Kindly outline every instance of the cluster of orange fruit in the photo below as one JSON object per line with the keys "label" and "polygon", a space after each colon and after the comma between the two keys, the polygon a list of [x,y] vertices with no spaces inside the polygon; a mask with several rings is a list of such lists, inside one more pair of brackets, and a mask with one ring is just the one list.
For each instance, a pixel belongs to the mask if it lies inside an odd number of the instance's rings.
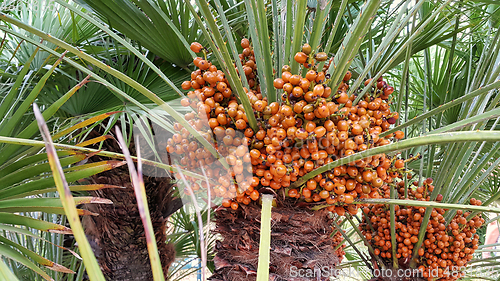
{"label": "cluster of orange fruit", "polygon": [[[274,86],[281,96],[281,101],[268,103],[267,97],[263,96],[257,79],[255,57],[248,38],[241,41],[243,52],[239,55],[250,89],[244,89],[253,108],[258,126],[257,132],[249,127],[245,109],[231,89],[224,73],[208,61],[200,57],[194,58],[194,65],[199,68],[191,73],[191,80],[182,83],[182,89],[188,90],[187,97],[181,101],[183,106],[192,106],[197,113],[187,113],[185,117],[214,147],[231,167],[227,169],[180,124],[173,125],[178,132],[167,141],[167,151],[180,162],[181,167],[193,171],[200,171],[200,165],[209,167],[206,172],[210,178],[218,179],[218,185],[214,187],[215,195],[223,198],[222,206],[237,209],[239,204],[248,204],[259,199],[261,189],[283,190],[287,196],[309,202],[318,202],[330,205],[330,210],[342,215],[347,211],[355,215],[358,209],[357,205],[351,204],[356,198],[378,198],[380,189],[403,175],[404,160],[388,157],[384,154],[368,157],[315,176],[302,187],[290,188],[291,183],[317,168],[330,163],[337,159],[374,147],[389,144],[394,139],[403,139],[404,133],[400,131],[382,138],[378,135],[387,130],[399,117],[398,113],[390,110],[389,95],[395,90],[380,77],[357,104],[353,104],[358,92],[350,96],[347,94],[351,73],[344,74],[343,82],[334,90],[327,86],[330,76],[323,71],[316,71],[317,63],[328,60],[326,53],[313,53],[308,43],[293,58],[303,66],[304,76],[290,73],[290,66],[283,66],[281,77],[274,80]],[[195,42],[190,46],[195,53],[205,50],[200,44]],[[192,178],[194,191],[201,187]]]}
{"label": "cluster of orange fruit", "polygon": [[[422,245],[418,250],[417,266],[422,276],[428,280],[456,280],[460,277],[464,276],[465,272],[460,272],[473,257],[474,251],[478,249],[479,237],[475,231],[482,226],[484,220],[479,214],[469,218],[471,213],[458,210],[448,225],[443,214],[448,210],[436,207],[432,211],[430,220],[426,230],[425,239]],[[381,204],[363,208],[364,222],[359,225],[363,234],[374,249],[374,254],[380,256],[386,264],[392,264],[392,247],[390,229],[390,211],[389,206]],[[396,259],[409,261],[415,246],[419,240],[418,236],[426,208],[410,206],[406,207],[395,205]],[[430,195],[434,189],[431,178],[427,178],[421,187],[417,182],[413,182],[413,187],[407,190],[409,196],[405,197],[404,181],[396,183],[399,199],[407,198],[422,201],[430,201]],[[481,201],[473,198],[469,201],[473,205],[481,205]],[[389,198],[390,190],[382,190],[383,197]],[[438,195],[436,201],[442,201],[442,195]]]}

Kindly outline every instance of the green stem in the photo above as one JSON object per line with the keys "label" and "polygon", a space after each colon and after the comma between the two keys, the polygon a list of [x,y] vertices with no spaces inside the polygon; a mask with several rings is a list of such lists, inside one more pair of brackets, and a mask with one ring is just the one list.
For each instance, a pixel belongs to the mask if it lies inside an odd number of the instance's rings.
{"label": "green stem", "polygon": [[[390,205],[390,224],[391,230],[390,228],[391,234],[391,241],[392,245],[394,245],[392,248],[392,253],[393,267],[397,269],[399,266],[398,261],[396,257],[396,249],[395,245],[397,245],[396,240],[396,229],[395,224],[396,226],[395,217],[395,205]],[[395,199],[396,193],[393,183],[390,187],[390,193],[391,199]]]}
{"label": "green stem", "polygon": [[54,181],[67,217],[76,241],[78,242],[78,246],[90,280],[105,280],[83,229],[74,200],[65,178],[64,173],[51,138],[49,130],[37,105],[34,104],[33,108],[42,136],[44,140],[48,158],[53,175]]}
{"label": "green stem", "polygon": [[138,139],[136,139],[136,147],[137,155],[139,160],[137,170],[136,170],[129,151],[120,130],[116,125],[116,134],[126,160],[137,203],[138,209],[144,229],[147,246],[153,278],[154,281],[164,281],[165,279],[156,242],[155,231],[153,227],[150,215],[142,172],[142,165],[140,155],[140,145]]}
{"label": "green stem", "polygon": [[[215,0],[215,5],[220,16],[221,21],[224,27],[225,33],[229,43],[231,51],[239,73],[244,73],[240,58],[239,57],[237,52],[237,48],[233,38],[233,34],[229,25],[220,1],[221,0]],[[246,76],[247,75],[240,75],[240,78],[244,86],[248,89],[250,89]]]}
{"label": "green stem", "polygon": [[309,43],[313,51],[317,52],[321,37],[323,33],[324,28],[327,21],[328,13],[330,9],[332,2],[331,0],[327,1],[328,0],[318,0],[315,15],[312,31],[309,41]]}
{"label": "green stem", "polygon": [[[341,20],[344,13],[344,11],[348,2],[348,0],[342,0],[336,18],[332,27],[332,29],[327,42],[324,48],[324,53],[325,51],[328,55],[329,54],[331,46],[332,46],[334,38],[336,34],[336,32],[340,24],[340,20]],[[318,70],[322,70],[324,65],[326,61],[325,61],[318,63]]]}
{"label": "green stem", "polygon": [[18,92],[19,88],[24,80],[26,75],[28,72],[30,68],[30,66],[35,57],[38,52],[39,48],[36,48],[32,55],[30,57],[24,65],[18,75],[14,83],[11,87],[9,93],[4,97],[1,105],[0,106],[0,116],[5,117],[7,113],[11,108],[13,99],[18,95]]}
{"label": "green stem", "polygon": [[282,68],[282,49],[283,47],[281,43],[280,39],[282,39],[282,31],[280,28],[280,23],[278,11],[278,5],[277,0],[272,0],[272,10],[273,22],[274,44],[274,53],[273,60],[275,63],[274,67],[276,70],[277,74],[279,74]]}
{"label": "green stem", "polygon": [[295,19],[294,20],[294,34],[292,42],[292,47],[290,57],[291,65],[291,74],[299,74],[299,70],[301,65],[293,58],[296,53],[300,51],[302,43],[302,40],[304,32],[304,27],[306,14],[307,4],[307,0],[298,0]]}
{"label": "green stem", "polygon": [[379,265],[383,268],[385,268],[385,264],[384,263],[380,258],[379,256],[375,255],[374,250],[371,244],[361,232],[357,226],[352,219],[350,214],[346,214],[346,218],[349,222],[353,228],[353,229],[358,235],[362,240],[368,249],[369,251],[377,261],[378,265]]}
{"label": "green stem", "polygon": [[[291,50],[290,52],[291,40],[292,31],[293,17],[294,10],[293,5],[294,5],[292,0],[286,0],[286,12],[285,31],[285,35],[284,42],[285,46],[284,53],[284,65],[289,65],[290,63],[290,56]],[[281,72],[281,69],[277,70],[277,71]]]}
{"label": "green stem", "polygon": [[353,24],[347,34],[344,42],[342,42],[341,46],[328,70],[328,74],[331,74],[331,79],[328,85],[333,89],[337,89],[337,86],[341,81],[353,60],[354,56],[357,54],[366,33],[370,26],[376,12],[381,4],[381,0],[368,0]]}
{"label": "green stem", "polygon": [[473,211],[484,212],[500,213],[500,208],[497,208],[485,206],[468,205],[449,203],[441,203],[433,201],[405,200],[407,199],[358,199],[353,202],[355,204],[385,204],[389,205],[410,206],[430,208],[436,208]]}
{"label": "green stem", "polygon": [[[353,243],[351,239],[350,240],[351,235],[346,235],[339,225],[338,225],[335,223],[333,223],[333,225],[336,229],[352,247],[356,252],[360,258],[364,261],[366,266],[373,270],[373,269],[370,263],[366,258],[359,250],[356,246],[355,248],[355,243]],[[344,222],[343,220],[342,224]]]}
{"label": "green stem", "polygon": [[[263,57],[261,45],[258,41],[259,41],[258,33],[257,16],[254,12],[254,6],[250,0],[244,0],[245,5],[247,13],[247,16],[249,24],[249,30],[250,38],[254,41],[253,48],[254,53],[256,60],[257,69],[266,69],[266,62]],[[257,75],[259,80],[259,82],[261,89],[267,89],[267,82],[265,74],[263,71],[257,71]],[[263,93],[264,96],[267,93]]]}
{"label": "green stem", "polygon": [[265,193],[262,197],[262,205],[261,222],[259,252],[259,256],[257,274],[257,281],[268,281],[269,279],[270,248],[271,240],[271,220],[273,196]]}
{"label": "green stem", "polygon": [[308,173],[292,184],[289,188],[296,188],[300,186],[310,179],[317,175],[328,171],[336,167],[371,156],[382,153],[387,153],[395,151],[401,151],[420,146],[434,144],[480,141],[500,141],[500,132],[490,131],[464,131],[462,132],[456,132],[436,134],[422,136],[404,140],[387,145],[373,148],[360,152],[351,155],[332,162],[327,165],[322,166]]}
{"label": "green stem", "polygon": [[380,134],[380,137],[383,137],[394,132],[410,126],[423,120],[446,110],[480,95],[487,94],[489,91],[497,89],[500,85],[500,80],[480,88],[474,91],[459,98],[442,105],[427,112],[405,123],[395,127],[392,129]]}
{"label": "green stem", "polygon": [[265,60],[265,68],[259,71],[264,71],[266,82],[267,89],[266,90],[266,96],[268,97],[269,103],[273,102],[277,100],[276,91],[273,85],[273,62],[271,54],[270,40],[267,19],[266,10],[264,7],[264,0],[257,0],[258,25],[259,36],[259,40],[261,44],[262,50],[263,59]]}
{"label": "green stem", "polygon": [[[420,6],[423,5],[424,1],[420,1],[413,7],[411,13],[409,14],[402,20],[401,19],[404,13],[399,13],[381,43],[378,47],[375,53],[370,55],[369,61],[364,68],[363,72],[359,76],[350,88],[349,92],[349,96],[353,94],[356,89],[363,83],[365,78],[369,73],[374,65],[380,61],[382,56],[386,54],[386,50],[391,46],[391,44],[400,33],[411,18],[417,11]],[[405,11],[409,2],[408,0],[401,9],[401,11]],[[373,42],[370,39],[369,42]],[[371,31],[369,34],[372,35]],[[404,81],[404,79],[401,80]]]}
{"label": "green stem", "polygon": [[476,115],[473,117],[462,120],[429,132],[429,134],[441,133],[446,132],[454,131],[468,126],[469,125],[496,118],[500,116],[500,107],[495,109],[494,109],[478,115]]}
{"label": "green stem", "polygon": [[207,29],[203,25],[198,15],[189,1],[185,1],[186,4],[191,11],[195,19],[198,23],[210,44],[213,52],[217,57],[221,65],[230,85],[243,105],[250,127],[256,132],[258,129],[253,109],[248,97],[243,88],[241,80],[238,76],[236,70],[231,62],[231,57],[224,40],[219,30],[219,28],[213,16],[208,3],[204,0],[196,0],[199,7],[212,32],[212,36],[215,41],[212,41]]}
{"label": "green stem", "polygon": [[296,188],[300,186],[310,179],[320,174],[328,171],[336,167],[358,160],[382,153],[387,153],[395,151],[401,151],[415,147],[434,144],[480,141],[500,141],[500,132],[496,131],[475,131],[471,132],[467,131],[457,132],[435,134],[422,136],[404,140],[394,143],[369,149],[361,152],[356,153],[332,162],[327,165],[322,166],[306,174],[290,186],[290,188]]}

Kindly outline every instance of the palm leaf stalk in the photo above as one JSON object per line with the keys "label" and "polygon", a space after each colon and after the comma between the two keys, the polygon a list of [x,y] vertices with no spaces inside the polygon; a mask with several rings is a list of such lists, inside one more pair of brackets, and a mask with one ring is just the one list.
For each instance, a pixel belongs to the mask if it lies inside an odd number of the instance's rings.
{"label": "palm leaf stalk", "polygon": [[268,97],[270,102],[276,101],[276,92],[271,82],[273,75],[273,68],[276,67],[273,63],[271,52],[271,46],[266,12],[264,8],[264,1],[257,1],[256,3],[251,1],[245,1],[246,8],[249,12],[251,10],[256,22],[251,24],[256,26],[249,27],[257,31],[257,37],[252,37],[258,46],[255,48],[262,51],[256,53],[256,59],[262,62],[261,68],[264,75],[260,76],[263,83],[264,89],[263,94]]}
{"label": "palm leaf stalk", "polygon": [[270,256],[269,251],[271,243],[271,216],[273,196],[269,195],[264,195],[262,198],[262,203],[261,226],[261,234],[259,242],[259,259],[257,273],[257,280],[269,280],[269,270]]}
{"label": "palm leaf stalk", "polygon": [[[306,253],[320,261],[329,260],[328,266],[335,267],[343,256],[341,243],[331,238],[338,226],[331,227],[330,211],[341,217],[347,212],[354,215],[361,207],[366,216],[372,211],[381,214],[387,210],[386,220],[391,221],[390,242],[401,232],[393,225],[401,220],[401,209],[421,212],[420,232],[411,254],[415,257],[424,243],[424,232],[431,219],[443,220],[433,212],[443,216],[445,227],[462,218],[458,212],[441,213],[445,209],[471,212],[469,218],[475,223],[479,220],[475,212],[498,211],[495,207],[480,206],[469,201],[487,177],[480,177],[478,170],[486,167],[489,159],[498,155],[498,131],[494,120],[498,117],[497,69],[493,65],[499,50],[494,43],[483,49],[478,66],[473,66],[473,55],[468,58],[461,43],[456,45],[456,61],[464,60],[469,67],[463,73],[459,67],[450,71],[456,82],[465,76],[467,92],[457,85],[442,100],[431,76],[428,49],[425,71],[417,65],[423,61],[414,52],[435,44],[449,45],[446,40],[466,30],[467,22],[458,27],[446,21],[461,12],[461,8],[440,0],[435,6],[428,1],[419,1],[406,16],[386,17],[392,28],[386,29],[382,21],[373,21],[376,14],[390,13],[390,4],[368,0],[360,10],[357,3],[342,1],[330,37],[323,37],[324,23],[322,19],[333,21],[335,3],[320,11],[306,13],[307,1],[286,1],[286,21],[280,34],[276,22],[269,25],[264,1],[253,3],[245,1],[246,10],[242,15],[255,19],[248,26],[254,45],[241,44],[250,54],[236,57],[236,47],[230,29],[233,22],[223,15],[218,17],[229,43],[227,47],[214,13],[221,13],[228,3],[220,0],[211,6],[205,1],[199,0],[197,9],[188,1],[182,6],[189,10],[212,52],[211,57],[199,58],[209,63],[208,59],[216,57],[225,75],[213,84],[207,80],[203,83],[218,92],[217,85],[224,83],[235,93],[225,97],[213,107],[210,99],[188,92],[182,103],[196,107],[192,113],[208,117],[202,121],[212,140],[198,131],[189,115],[182,116],[131,76],[100,62],[98,55],[80,51],[70,44],[6,16],[1,19],[35,34],[69,52],[62,61],[92,77],[148,113],[175,136],[165,144],[170,157],[181,162],[180,169],[196,171],[190,175],[183,172],[196,194],[207,194],[204,190],[194,190],[206,181],[211,196],[223,198],[222,206],[216,209],[216,232],[222,235],[214,260],[216,280],[242,280],[257,278],[258,273],[267,271],[256,263],[259,236],[270,233],[260,233],[261,196],[271,194],[275,197],[277,206],[273,208],[271,233],[270,278],[290,278],[290,264],[312,269],[323,266],[295,259]],[[423,100],[426,114],[392,129],[385,122],[392,124],[401,112],[384,111],[379,119],[381,124],[365,126],[361,131],[354,127],[359,109],[374,102],[385,107],[402,107],[402,93],[398,93],[397,104],[391,104],[388,82],[381,75],[408,86],[406,93],[412,100],[406,102],[405,115],[411,116],[413,107],[419,110]],[[421,186],[412,186],[412,181],[399,179],[408,176],[429,186],[428,180],[406,169],[418,167],[416,156],[402,159],[398,152],[408,150],[408,155],[421,153],[423,162],[430,165],[428,173],[437,175],[434,190],[429,193],[417,192]],[[409,266],[397,254],[395,247],[385,250],[365,236],[372,245],[370,253],[379,267]],[[339,141],[342,145],[335,145],[335,152],[326,152],[327,158],[318,159],[314,147],[323,128],[329,127],[327,120],[333,122],[333,143]],[[172,115],[176,121],[165,120],[115,85],[123,82],[130,86]],[[166,18],[177,18],[175,10],[163,8],[161,13],[155,5],[122,1],[141,8],[153,22]],[[115,81],[109,81],[69,59],[69,53],[82,58],[115,77]],[[316,61],[318,79],[310,78],[301,95],[292,73],[306,75],[315,68],[303,63]],[[189,152],[177,143],[185,139],[202,149],[205,157],[195,157],[196,168],[190,167]],[[433,122],[437,116],[444,116],[458,107],[462,108],[458,118]],[[201,70],[199,59],[195,59],[195,76],[218,71],[211,66]],[[337,54],[325,68],[320,46],[329,46],[322,51]],[[400,30],[411,21],[417,31],[411,34],[399,35]],[[104,139],[103,131],[86,136],[88,144]],[[28,42],[59,58],[58,53],[27,37]],[[343,41],[334,42],[337,30],[349,30]],[[346,7],[355,24],[340,21]],[[304,162],[286,162],[287,156],[298,153]],[[123,170],[105,174],[107,178],[125,178]],[[302,48],[305,38],[311,38],[315,51]],[[116,153],[98,152],[93,159],[103,160],[102,155],[121,157]],[[356,243],[350,243],[348,250],[363,256]],[[429,194],[428,201],[407,198],[418,194]],[[276,8],[277,3],[271,3],[273,20],[281,17]],[[419,126],[424,121],[435,126],[427,133]],[[397,77],[405,52],[404,79]],[[138,52],[134,46],[115,39],[129,51]],[[278,104],[273,104],[275,92],[285,92]],[[255,65],[248,77],[243,76],[244,66]],[[424,87],[414,76],[416,71],[423,72]],[[363,141],[350,146],[358,130]],[[309,100],[311,91],[314,95],[326,91],[332,93]],[[352,70],[357,79],[348,89],[351,77],[347,70]],[[3,137],[1,141],[22,143],[27,141]],[[158,156],[165,152],[165,145],[154,147]],[[413,16],[421,7],[429,10],[420,17]],[[301,124],[282,124],[290,116]],[[275,136],[274,130],[285,129],[284,138]],[[294,109],[299,101],[306,101],[302,111]],[[416,148],[433,144],[433,156],[428,150]],[[384,166],[387,173],[373,173],[378,166]],[[359,150],[346,148],[365,144],[367,148]],[[397,141],[404,137],[400,130],[405,128],[409,139]],[[274,51],[276,58],[285,54],[283,61],[272,61]],[[350,239],[360,231],[351,230],[346,236]],[[6,27],[0,27],[11,34],[25,38]],[[477,169],[464,169],[466,164],[477,164]],[[285,65],[277,70],[276,80],[271,67]],[[276,39],[270,44],[270,25]],[[295,126],[297,131],[289,136],[287,129]],[[106,138],[104,147],[109,150],[111,138]],[[329,113],[319,119],[324,105]],[[297,221],[290,220],[286,213],[294,213]],[[369,72],[375,74],[370,81],[364,81]],[[252,81],[244,90],[242,80]],[[200,111],[199,102],[204,102],[203,108],[211,110]],[[300,153],[302,148],[308,148],[310,154]],[[187,34],[180,28],[175,36]],[[182,92],[164,79],[174,91]],[[172,169],[168,163],[156,166]],[[384,251],[385,256],[378,256],[377,250]],[[373,131],[376,126],[384,127],[381,131]],[[299,97],[290,96],[292,88]],[[298,151],[291,148],[297,143],[300,147]],[[178,25],[175,19],[167,25]],[[142,33],[139,42],[148,37]],[[415,267],[416,259],[412,259],[411,267]],[[189,40],[181,40],[184,47]],[[128,126],[122,117],[122,126]],[[374,232],[371,226],[364,229]]]}
{"label": "palm leaf stalk", "polygon": [[[207,256],[207,249],[205,246],[205,240],[203,228],[203,217],[202,219],[200,208],[198,204],[193,190],[190,185],[186,180],[184,174],[183,175],[182,172],[179,173],[184,184],[187,189],[187,190],[191,197],[192,202],[195,208],[196,215],[198,220],[198,225],[200,240],[200,248],[202,252],[201,255],[201,262],[202,260],[201,270],[202,280],[206,280]],[[208,205],[207,209],[208,211],[210,207]],[[209,217],[208,213],[207,216]],[[182,169],[177,169],[180,170]]]}
{"label": "palm leaf stalk", "polygon": [[85,265],[89,270],[89,278],[92,280],[104,280],[104,277],[99,269],[97,262],[87,239],[77,212],[76,205],[63,172],[59,159],[56,155],[56,151],[52,143],[49,131],[38,107],[35,103],[34,106],[34,113],[37,119],[42,136],[46,144],[47,154],[56,186],[61,197],[61,201],[69,220],[73,235],[79,244],[80,253],[84,259]]}
{"label": "palm leaf stalk", "polygon": [[148,253],[151,265],[151,269],[153,277],[153,280],[158,281],[165,280],[163,271],[154,234],[154,231],[148,206],[146,193],[143,179],[142,178],[142,165],[140,156],[140,145],[136,139],[136,147],[138,162],[137,173],[134,164],[120,130],[117,126],[116,130],[119,143],[125,156],[131,177],[131,181],[133,186],[142,223],[144,227]]}

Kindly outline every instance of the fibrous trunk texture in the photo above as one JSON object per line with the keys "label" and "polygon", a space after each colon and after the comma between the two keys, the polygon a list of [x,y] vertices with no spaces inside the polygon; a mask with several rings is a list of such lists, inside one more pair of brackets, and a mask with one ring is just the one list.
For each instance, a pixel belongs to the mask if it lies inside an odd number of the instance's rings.
{"label": "fibrous trunk texture", "polygon": [[[339,240],[331,237],[334,231],[333,222],[327,210],[314,211],[288,206],[281,206],[272,209],[272,219],[270,275],[270,280],[288,280],[292,281],[313,280],[328,280],[329,273],[317,274],[325,271],[333,272],[343,256],[343,246],[336,250]],[[220,234],[222,239],[216,243],[216,255],[214,259],[215,273],[210,279],[216,281],[256,280],[256,275],[258,260],[261,208],[256,204],[242,205],[236,210],[221,208],[216,210],[216,232]],[[315,279],[309,276],[316,272]]]}
{"label": "fibrous trunk texture", "polygon": [[[94,184],[107,184],[120,186],[125,188],[105,189],[94,191],[92,195],[113,200],[113,205],[98,204],[87,207],[100,215],[92,217],[88,216],[84,221],[84,227],[102,270],[107,280],[131,281],[136,280],[153,280],[143,225],[138,209],[127,166],[126,165],[94,176],[89,180]],[[144,176],[144,180],[152,222],[154,229],[158,249],[165,276],[167,276],[168,269],[175,257],[175,250],[173,245],[166,243],[166,219],[181,206],[180,200],[173,200],[172,195],[173,181],[165,172],[162,177],[152,177]],[[115,140],[106,140],[104,147],[107,151],[122,152]],[[90,161],[95,162],[103,159],[95,155]],[[134,155],[133,145],[131,145],[131,154]]]}

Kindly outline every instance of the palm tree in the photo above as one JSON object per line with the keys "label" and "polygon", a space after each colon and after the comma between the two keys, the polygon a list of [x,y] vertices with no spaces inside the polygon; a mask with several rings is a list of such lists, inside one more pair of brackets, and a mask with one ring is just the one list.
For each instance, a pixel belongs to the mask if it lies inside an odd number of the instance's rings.
{"label": "palm tree", "polygon": [[[498,53],[497,35],[485,33],[485,24],[497,28],[495,7],[485,4],[455,3],[451,1],[421,1],[417,3],[369,0],[364,3],[356,1],[260,1],[210,1],[198,0],[194,8],[189,1],[85,1],[86,7],[100,15],[104,21],[97,20],[72,4],[56,0],[60,4],[110,36],[113,46],[99,41],[104,50],[91,43],[83,52],[66,38],[45,34],[32,26],[8,16],[1,18],[10,25],[1,30],[26,39],[11,28],[19,28],[65,50],[92,66],[91,70],[71,58],[63,59],[68,66],[84,76],[89,74],[128,106],[125,114],[121,115],[121,126],[129,126],[128,120],[143,113],[147,113],[152,125],[175,134],[175,123],[181,123],[207,152],[217,154],[213,144],[204,141],[204,136],[188,124],[183,115],[166,101],[168,95],[159,95],[166,87],[181,98],[185,96],[172,78],[173,73],[184,73],[178,81],[188,80],[193,67],[189,62],[196,55],[189,50],[189,43],[196,40],[209,49],[208,59],[222,69],[231,88],[244,108],[250,125],[257,125],[251,104],[243,89],[248,80],[238,76],[233,64],[243,73],[238,53],[242,51],[235,43],[245,36],[251,37],[257,70],[254,78],[269,103],[280,98],[272,83],[284,65],[290,65],[293,73],[298,74],[301,67],[293,57],[307,41],[315,52],[322,51],[335,56],[328,69],[331,87],[336,87],[349,69],[355,78],[348,91],[351,96],[368,77],[374,82],[384,73],[384,79],[396,86],[392,108],[401,115],[399,129],[406,129],[407,140],[371,149],[342,158],[308,173],[294,183],[297,188],[307,180],[330,169],[382,153],[392,156],[401,151],[411,149],[404,158],[419,151],[423,158],[408,165],[418,171],[417,180],[433,176],[443,200],[430,207],[498,212],[497,208],[475,207],[466,204],[475,191],[479,191],[488,174],[497,172],[498,143],[489,144],[485,141],[499,141],[497,123],[488,120],[497,118],[498,104],[498,68],[495,64]],[[313,207],[302,199],[298,205],[281,190],[276,193],[277,205],[273,212],[272,251],[269,268],[273,278],[289,279],[291,266],[308,269],[337,266],[342,257],[331,235],[343,235],[349,245],[345,250],[356,265],[363,261],[368,268],[373,266],[354,240],[359,232],[355,217],[332,216],[321,206]],[[214,280],[246,280],[265,268],[257,264],[260,230],[260,205],[255,202],[234,210],[221,208],[216,211],[217,230],[222,239],[216,244],[215,271]],[[412,206],[421,204],[413,200],[399,201],[394,199],[356,199],[355,204],[388,204],[392,206]],[[202,180],[198,185],[205,186],[202,170],[182,171],[183,175]],[[145,68],[163,88],[154,88],[139,72]],[[130,59],[117,55],[106,58],[106,50],[110,45],[118,52],[126,52]],[[105,182],[112,182],[111,177],[124,178],[125,171],[117,170],[106,174]],[[163,152],[164,144],[150,136],[151,148]],[[375,257],[372,246],[367,248],[379,266],[387,266],[392,263]],[[58,54],[36,40],[26,41],[50,53]],[[173,157],[156,166],[173,169]],[[100,110],[107,111],[125,109],[119,103]],[[184,69],[160,65],[162,59]],[[456,106],[461,106],[460,115],[449,114]],[[434,57],[446,52],[442,64]],[[158,106],[163,112],[153,111],[150,102]],[[144,246],[137,250],[137,256],[144,256]],[[114,228],[110,233],[123,233],[124,229]],[[134,40],[134,45],[124,40],[122,35]],[[105,126],[101,134],[107,134],[111,126]],[[422,111],[426,112],[415,119],[409,118]],[[339,226],[349,225],[345,234]],[[162,155],[155,155],[155,162],[160,162]],[[422,230],[417,244],[423,244]],[[462,44],[462,35],[471,43]],[[123,67],[125,61],[135,67]],[[130,263],[138,260],[124,257]],[[361,234],[360,239],[371,245]],[[457,129],[465,132],[448,133]],[[113,197],[121,194],[112,190]],[[467,21],[459,21],[465,14]],[[307,258],[320,262],[306,262]],[[260,193],[269,193],[263,187]],[[289,233],[298,234],[294,239]]]}

